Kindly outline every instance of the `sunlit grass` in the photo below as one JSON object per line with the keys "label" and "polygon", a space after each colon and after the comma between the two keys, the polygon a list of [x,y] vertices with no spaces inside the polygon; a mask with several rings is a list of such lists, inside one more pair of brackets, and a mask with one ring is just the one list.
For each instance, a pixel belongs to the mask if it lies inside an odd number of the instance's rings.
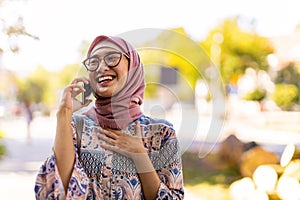
{"label": "sunlit grass", "polygon": [[212,185],[207,183],[202,183],[192,186],[191,185],[185,186],[185,188],[187,191],[188,192],[193,193],[193,195],[199,197],[199,200],[230,200],[230,197],[228,188],[225,186],[220,184],[216,184]]}
{"label": "sunlit grass", "polygon": [[182,157],[183,161],[183,165],[184,183],[186,190],[196,196],[201,200],[225,200],[230,199],[229,193],[229,189],[230,184],[241,177],[239,170],[233,167],[229,167],[224,163],[218,160],[217,156],[213,154],[209,155],[205,158],[201,159],[197,156],[197,153],[185,152]]}

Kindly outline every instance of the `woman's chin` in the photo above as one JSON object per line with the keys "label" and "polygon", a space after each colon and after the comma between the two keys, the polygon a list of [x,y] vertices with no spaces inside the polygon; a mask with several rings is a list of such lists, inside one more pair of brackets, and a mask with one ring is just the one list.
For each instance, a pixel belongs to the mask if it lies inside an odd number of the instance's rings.
{"label": "woman's chin", "polygon": [[109,87],[98,87],[96,91],[97,91],[97,95],[103,97],[111,97],[112,96],[112,92],[111,92]]}

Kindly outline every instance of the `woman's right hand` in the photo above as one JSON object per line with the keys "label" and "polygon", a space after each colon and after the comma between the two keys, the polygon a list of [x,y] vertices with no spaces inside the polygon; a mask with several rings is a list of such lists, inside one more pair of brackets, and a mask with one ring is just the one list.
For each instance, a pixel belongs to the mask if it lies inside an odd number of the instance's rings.
{"label": "woman's right hand", "polygon": [[80,109],[89,105],[92,101],[93,100],[87,99],[84,105],[82,102],[77,99],[76,96],[85,91],[85,90],[82,85],[77,84],[79,83],[83,83],[87,84],[89,83],[89,79],[85,77],[78,77],[80,78],[76,78],[69,84],[71,85],[66,86],[63,91],[62,98],[60,102],[59,109],[66,109],[72,111],[72,113]]}

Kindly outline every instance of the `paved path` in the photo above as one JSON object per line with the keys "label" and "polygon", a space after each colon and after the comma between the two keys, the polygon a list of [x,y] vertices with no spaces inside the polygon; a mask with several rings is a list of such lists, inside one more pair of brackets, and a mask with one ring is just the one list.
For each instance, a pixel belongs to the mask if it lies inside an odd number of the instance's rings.
{"label": "paved path", "polygon": [[32,133],[30,141],[26,139],[26,125],[24,119],[18,118],[20,119],[15,119],[0,121],[0,128],[4,130],[6,134],[5,139],[2,141],[5,145],[7,153],[5,157],[0,162],[0,189],[1,199],[18,200],[22,199],[27,200],[35,199],[34,194],[34,189],[35,177],[38,170],[44,159],[49,155],[53,142],[53,124],[56,121],[52,118],[39,118],[34,121],[32,125]]}
{"label": "paved path", "polygon": [[[52,147],[55,131],[55,125],[56,121],[54,117],[39,117],[34,120],[31,128],[32,132],[30,141],[26,140],[26,125],[23,119],[0,120],[0,128],[4,130],[7,135],[3,141],[7,149],[7,154],[0,162],[0,189],[1,199],[7,199],[11,200],[18,199],[34,199],[34,182],[37,171],[42,163],[49,154]],[[256,141],[273,151],[282,152],[284,145],[290,142],[294,142],[300,144],[300,133],[297,134],[285,131],[260,129],[250,124],[240,123],[233,121],[224,123],[221,128],[222,132],[216,133],[211,131],[220,130],[211,128],[211,120],[209,116],[202,116],[195,118],[196,112],[192,110],[184,110],[181,114],[177,112],[169,113],[165,117],[173,122],[183,146],[187,149],[191,147],[191,141],[204,139],[207,144],[215,143],[226,137],[225,130],[235,130],[238,137],[245,141]],[[195,197],[187,191],[186,196],[188,200],[199,199],[199,197]],[[209,133],[217,134],[214,137],[209,137]],[[212,138],[218,141],[208,141]],[[214,148],[213,145],[209,147]]]}

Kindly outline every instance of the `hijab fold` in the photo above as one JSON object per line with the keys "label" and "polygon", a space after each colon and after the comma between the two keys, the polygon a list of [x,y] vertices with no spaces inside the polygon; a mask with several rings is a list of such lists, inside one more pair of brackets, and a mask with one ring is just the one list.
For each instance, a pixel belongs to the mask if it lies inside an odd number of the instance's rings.
{"label": "hijab fold", "polygon": [[143,98],[145,86],[143,65],[137,52],[129,43],[120,37],[99,35],[101,36],[96,37],[89,48],[87,55],[89,58],[91,54],[96,45],[104,41],[108,41],[114,43],[123,50],[123,53],[127,54],[129,58],[129,64],[127,78],[125,86],[118,93],[114,94],[110,97],[101,97],[95,94],[96,99],[95,106],[89,109],[85,114],[91,118],[103,128],[120,129],[127,127],[130,123],[142,116],[142,112],[140,106],[143,102]]}

